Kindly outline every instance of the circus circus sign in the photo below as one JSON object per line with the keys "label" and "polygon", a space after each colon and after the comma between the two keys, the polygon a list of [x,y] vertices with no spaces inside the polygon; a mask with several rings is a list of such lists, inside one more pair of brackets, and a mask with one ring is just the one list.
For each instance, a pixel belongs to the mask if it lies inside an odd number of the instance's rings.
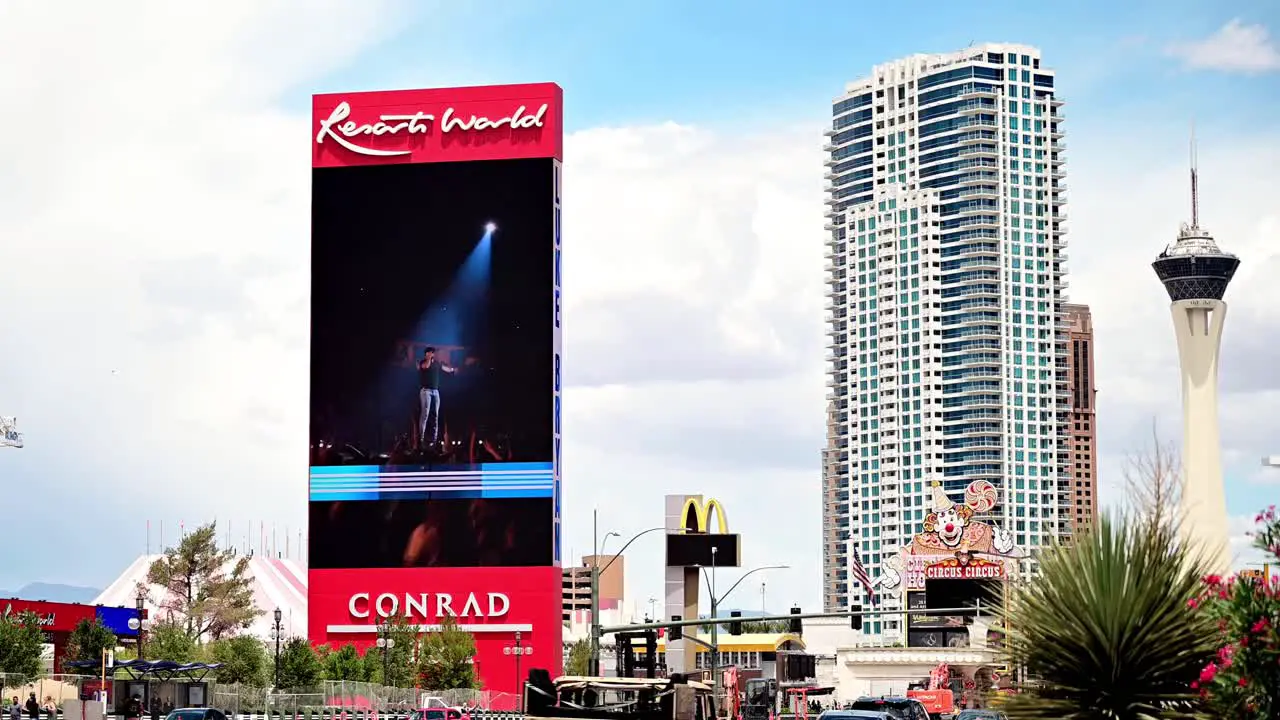
{"label": "circus circus sign", "polygon": [[954,501],[937,482],[931,488],[929,512],[924,519],[922,529],[900,553],[886,558],[882,565],[882,572],[875,582],[882,591],[896,594],[902,590],[923,590],[927,580],[942,580],[1003,579],[1009,575],[1009,561],[1027,556],[1025,552],[1015,546],[1012,533],[984,518],[998,505],[999,495],[994,485],[987,480],[977,480],[965,487],[963,502]]}
{"label": "circus circus sign", "polygon": [[926,580],[941,579],[961,579],[965,580],[982,579],[1001,579],[1005,577],[1005,568],[1003,562],[992,562],[978,558],[969,558],[965,561],[959,558],[949,558],[940,562],[926,566],[924,576]]}

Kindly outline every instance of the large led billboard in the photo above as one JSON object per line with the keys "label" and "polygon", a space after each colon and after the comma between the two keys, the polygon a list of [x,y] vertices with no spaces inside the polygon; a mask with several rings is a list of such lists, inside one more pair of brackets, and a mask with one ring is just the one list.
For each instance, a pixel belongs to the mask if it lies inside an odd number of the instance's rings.
{"label": "large led billboard", "polygon": [[513,693],[517,687],[512,648],[519,642],[525,667],[561,668],[561,588],[559,537],[559,313],[561,89],[553,84],[319,95],[313,100],[309,538],[309,624],[313,643],[372,645],[382,618],[403,615],[428,631],[447,613],[477,637],[477,666],[486,689]]}

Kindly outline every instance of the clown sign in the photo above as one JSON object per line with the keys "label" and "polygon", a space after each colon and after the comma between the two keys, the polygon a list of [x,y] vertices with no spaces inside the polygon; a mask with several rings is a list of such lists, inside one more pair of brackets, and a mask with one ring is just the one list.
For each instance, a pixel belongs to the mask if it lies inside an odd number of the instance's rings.
{"label": "clown sign", "polygon": [[937,482],[931,487],[929,511],[924,520],[922,530],[899,554],[886,558],[882,564],[882,571],[875,584],[885,591],[896,594],[904,587],[910,591],[924,590],[927,580],[959,579],[1002,579],[1008,577],[1010,560],[1027,556],[1015,546],[1012,534],[1000,526],[985,521],[984,517],[998,505],[999,495],[994,485],[985,479],[972,482],[965,490],[963,503],[952,500]]}

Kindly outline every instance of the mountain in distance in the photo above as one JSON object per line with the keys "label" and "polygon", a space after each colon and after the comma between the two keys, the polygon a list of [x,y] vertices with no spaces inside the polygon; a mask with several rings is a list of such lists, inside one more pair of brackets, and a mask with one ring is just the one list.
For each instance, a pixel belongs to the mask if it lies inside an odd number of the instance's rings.
{"label": "mountain in distance", "polygon": [[50,583],[35,582],[27,584],[17,591],[0,590],[0,599],[17,599],[68,603],[89,604],[101,593],[101,590],[87,587]]}

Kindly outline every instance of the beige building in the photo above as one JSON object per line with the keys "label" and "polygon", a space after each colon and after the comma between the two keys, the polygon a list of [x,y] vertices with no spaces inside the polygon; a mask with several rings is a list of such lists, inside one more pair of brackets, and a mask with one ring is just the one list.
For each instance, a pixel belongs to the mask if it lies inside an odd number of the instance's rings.
{"label": "beige building", "polygon": [[1094,353],[1094,337],[1090,307],[1085,305],[1065,304],[1064,308],[1069,328],[1067,363],[1069,392],[1071,396],[1071,414],[1068,428],[1069,478],[1064,489],[1067,495],[1061,507],[1069,516],[1069,526],[1073,535],[1091,528],[1098,514],[1097,477],[1096,382]]}
{"label": "beige building", "polygon": [[563,589],[562,612],[564,621],[569,623],[575,611],[591,611],[591,569],[597,562],[602,570],[599,582],[599,593],[601,610],[615,610],[621,607],[624,595],[625,559],[622,555],[603,555],[599,556],[583,556],[581,566],[563,568]]}

